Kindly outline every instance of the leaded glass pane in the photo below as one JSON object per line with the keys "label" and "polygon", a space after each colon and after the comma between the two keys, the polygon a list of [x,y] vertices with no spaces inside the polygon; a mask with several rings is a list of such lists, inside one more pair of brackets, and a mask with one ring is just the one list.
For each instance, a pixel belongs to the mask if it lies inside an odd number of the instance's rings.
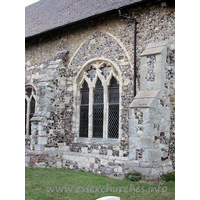
{"label": "leaded glass pane", "polygon": [[103,87],[101,82],[99,78],[97,81],[93,92],[94,92],[94,98],[93,96],[94,100],[94,104],[104,103],[103,102],[104,98],[103,97]]}
{"label": "leaded glass pane", "polygon": [[93,93],[94,91],[94,97],[93,95],[94,100],[93,109],[93,137],[102,138],[103,136],[103,104],[103,87],[101,82],[99,78],[98,77]]}
{"label": "leaded glass pane", "polygon": [[103,105],[94,105],[93,108],[93,137],[100,138],[104,137],[103,136]]}
{"label": "leaded glass pane", "polygon": [[34,114],[35,112],[35,100],[36,99],[32,98],[30,103],[31,109],[30,110],[30,114]]}
{"label": "leaded glass pane", "polygon": [[29,135],[31,135],[31,121],[30,121],[33,116],[35,112],[35,99],[32,97],[30,104],[30,108],[29,119]]}
{"label": "leaded glass pane", "polygon": [[88,107],[89,101],[89,90],[88,85],[86,81],[85,80],[82,86],[81,93],[81,98],[80,115],[80,134],[79,132],[80,137],[88,137],[88,111],[89,105]]}
{"label": "leaded glass pane", "polygon": [[32,88],[27,88],[26,90],[26,94],[29,98],[30,97],[32,92]]}
{"label": "leaded glass pane", "polygon": [[119,103],[119,88],[109,88],[109,103]]}
{"label": "leaded glass pane", "polygon": [[88,104],[89,102],[89,91],[85,91],[81,92],[81,104],[83,105],[84,104]]}
{"label": "leaded glass pane", "polygon": [[94,101],[95,105],[97,103],[103,103],[103,90],[94,90]]}
{"label": "leaded glass pane", "polygon": [[30,119],[34,116],[32,115],[34,114],[30,113],[29,118],[29,135],[31,135],[31,122]]}
{"label": "leaded glass pane", "polygon": [[119,120],[119,86],[116,79],[113,76],[110,82],[110,85],[108,89],[109,95],[109,108],[108,125],[108,137],[111,138],[118,138],[118,134]]}
{"label": "leaded glass pane", "polygon": [[112,77],[110,81],[110,87],[118,87],[119,86],[116,79],[113,77]]}
{"label": "leaded glass pane", "polygon": [[82,86],[81,93],[81,104],[83,105],[84,104],[88,104],[89,102],[89,90],[88,85],[86,81],[85,80]]}
{"label": "leaded glass pane", "polygon": [[81,106],[80,109],[80,137],[88,137],[88,106]]}
{"label": "leaded glass pane", "polygon": [[86,81],[85,80],[82,86],[82,89],[80,90],[89,90],[88,85]]}
{"label": "leaded glass pane", "polygon": [[118,138],[118,134],[119,120],[119,106],[118,104],[116,105],[109,105],[109,117],[108,132],[108,138]]}
{"label": "leaded glass pane", "polygon": [[95,89],[101,89],[99,88],[103,89],[102,83],[98,77],[95,87]]}

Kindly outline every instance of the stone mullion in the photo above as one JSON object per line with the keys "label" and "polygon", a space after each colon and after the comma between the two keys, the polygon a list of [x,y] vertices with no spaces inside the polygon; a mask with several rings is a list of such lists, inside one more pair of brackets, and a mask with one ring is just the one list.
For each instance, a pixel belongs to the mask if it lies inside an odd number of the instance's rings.
{"label": "stone mullion", "polygon": [[104,84],[104,111],[103,126],[103,138],[107,138],[108,122],[108,88],[106,84]]}
{"label": "stone mullion", "polygon": [[92,138],[93,132],[93,87],[89,87],[89,110],[88,115],[89,119],[88,122],[89,120],[88,125],[88,138]]}

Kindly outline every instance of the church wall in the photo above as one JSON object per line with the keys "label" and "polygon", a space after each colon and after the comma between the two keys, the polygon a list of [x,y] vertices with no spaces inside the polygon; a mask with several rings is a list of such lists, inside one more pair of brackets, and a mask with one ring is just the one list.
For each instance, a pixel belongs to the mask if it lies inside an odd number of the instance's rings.
{"label": "church wall", "polygon": [[[35,117],[32,121],[32,136],[26,136],[26,166],[41,167],[50,167],[78,169],[111,175],[123,175],[125,168],[125,163],[129,158],[129,141],[130,129],[129,125],[130,113],[130,106],[134,98],[133,93],[133,81],[134,25],[132,21],[119,17],[117,13],[90,20],[46,33],[26,41],[26,60],[25,62],[26,84],[32,84],[36,89],[37,96]],[[117,65],[121,74],[121,106],[120,125],[121,133],[118,141],[99,142],[78,140],[75,121],[76,117],[75,92],[74,81],[82,66],[89,60],[102,57],[109,60]],[[167,52],[163,74],[165,80],[162,84],[163,92],[159,100],[159,106],[169,108],[169,118],[167,124],[169,130],[168,137],[162,137],[162,143],[170,146],[167,153],[169,162],[171,160],[174,167],[174,108],[175,95],[174,88],[175,83],[174,79],[175,51],[174,45],[175,29],[175,12],[173,7],[165,3],[154,4],[150,3],[121,11],[123,15],[134,16],[137,21],[137,47],[136,51],[137,63],[137,94],[143,86],[141,80],[141,67],[143,64],[140,57],[149,43],[154,43],[169,40]],[[155,125],[154,129],[159,129],[159,125]],[[137,113],[143,109],[136,109]],[[138,156],[142,152],[137,152]]]}

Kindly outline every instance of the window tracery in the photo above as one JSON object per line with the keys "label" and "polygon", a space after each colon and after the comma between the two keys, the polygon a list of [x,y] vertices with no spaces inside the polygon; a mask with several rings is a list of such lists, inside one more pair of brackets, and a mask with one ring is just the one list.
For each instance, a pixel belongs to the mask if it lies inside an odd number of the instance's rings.
{"label": "window tracery", "polygon": [[100,138],[108,138],[117,139],[119,136],[119,79],[118,75],[116,71],[111,64],[111,63],[103,61],[97,61],[90,63],[90,65],[85,67],[84,71],[82,74],[82,78],[79,84],[80,92],[80,108],[79,137]]}
{"label": "window tracery", "polygon": [[33,116],[35,112],[36,98],[36,93],[35,89],[31,86],[26,86],[25,89],[25,135],[31,135],[31,121],[30,121]]}

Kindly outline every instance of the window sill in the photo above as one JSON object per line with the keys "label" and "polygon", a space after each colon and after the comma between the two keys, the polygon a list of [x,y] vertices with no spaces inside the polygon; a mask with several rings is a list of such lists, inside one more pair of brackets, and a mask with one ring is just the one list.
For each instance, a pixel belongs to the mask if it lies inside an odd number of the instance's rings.
{"label": "window sill", "polygon": [[78,137],[80,138],[75,138],[75,142],[91,143],[102,144],[117,144],[119,143],[119,139],[113,139],[99,138],[84,138]]}

